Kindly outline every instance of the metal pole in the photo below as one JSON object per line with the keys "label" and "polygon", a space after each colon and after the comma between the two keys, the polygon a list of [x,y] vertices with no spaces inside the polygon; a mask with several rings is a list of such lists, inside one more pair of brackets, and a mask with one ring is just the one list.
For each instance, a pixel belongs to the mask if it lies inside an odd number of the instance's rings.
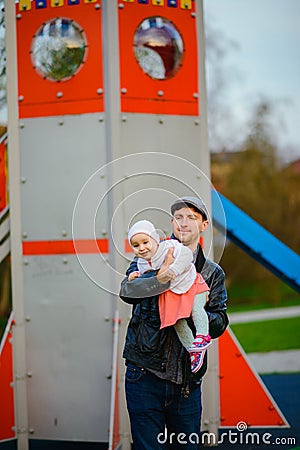
{"label": "metal pole", "polygon": [[[107,162],[113,161],[121,156],[120,146],[120,104],[119,67],[118,23],[118,2],[115,0],[103,0],[103,18],[104,78],[105,82],[104,87],[105,100],[106,150]],[[124,384],[125,370],[124,362],[120,355],[120,350],[118,364],[119,366],[119,380],[120,388],[119,395],[120,437],[122,450],[131,450],[131,437],[129,420],[126,405]],[[125,338],[126,328],[126,322],[124,319],[129,315],[127,306],[116,298],[111,302],[118,309],[121,322],[118,333],[118,342],[119,350],[123,347]],[[111,200],[108,206],[108,214],[111,219],[114,211],[121,200],[120,193],[111,192]],[[116,251],[111,250],[110,257],[110,262],[112,266],[122,271],[122,263],[119,256]],[[112,164],[108,178],[108,188],[115,175],[113,165]],[[126,228],[122,224],[118,224],[121,230]],[[113,242],[110,242],[110,249],[114,248]],[[112,283],[116,282],[112,278]]]}
{"label": "metal pole", "polygon": [[[202,401],[203,405],[202,424],[202,429],[207,432],[214,434],[217,438],[220,419],[220,407],[219,378],[218,355],[218,342],[214,341],[208,352],[208,370],[204,378],[203,385]],[[199,80],[201,103],[201,119],[200,121],[202,140],[204,147],[201,152],[201,157],[202,169],[205,168],[205,172],[210,178],[210,158],[208,142],[207,107],[206,84],[205,61],[205,44],[203,0],[198,0],[197,5],[197,30],[199,47],[198,49],[199,71]],[[211,213],[211,198],[210,193],[205,193],[207,196],[207,205]],[[210,250],[209,258],[213,258],[213,249]]]}
{"label": "metal pole", "polygon": [[8,114],[8,152],[10,219],[11,253],[12,286],[13,306],[15,324],[13,332],[14,379],[15,407],[15,418],[16,434],[18,441],[18,450],[28,450],[28,428],[26,374],[25,341],[24,307],[23,282],[23,270],[21,232],[21,211],[20,172],[19,134],[18,123],[18,98],[17,65],[16,27],[15,16],[15,1],[9,0],[5,0],[6,51],[7,94]]}
{"label": "metal pole", "polygon": [[118,371],[117,367],[119,363],[118,358],[118,345],[119,313],[117,309],[116,311],[114,321],[113,331],[114,335],[113,340],[113,346],[112,369],[112,382],[111,399],[110,410],[109,433],[109,445],[108,450],[114,450],[113,445],[114,434],[115,432],[114,428],[115,418],[115,414],[118,413],[115,409],[116,393],[118,380],[117,377]]}

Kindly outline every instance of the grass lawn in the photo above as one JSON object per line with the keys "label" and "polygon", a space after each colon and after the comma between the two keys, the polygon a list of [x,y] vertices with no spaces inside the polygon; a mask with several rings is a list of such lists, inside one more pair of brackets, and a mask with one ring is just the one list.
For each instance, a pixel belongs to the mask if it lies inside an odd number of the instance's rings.
{"label": "grass lawn", "polygon": [[239,312],[257,310],[264,309],[268,309],[285,307],[300,306],[300,296],[297,297],[288,299],[287,299],[279,304],[275,305],[270,304],[272,303],[264,302],[251,304],[251,303],[236,304],[232,305],[230,302],[230,298],[229,296],[228,307],[228,313]]}
{"label": "grass lawn", "polygon": [[228,311],[230,312],[272,308],[294,306],[300,306],[300,297],[299,293],[281,281],[274,278],[271,283],[269,282],[261,283],[255,282],[257,283],[235,283],[228,287]]}
{"label": "grass lawn", "polygon": [[7,323],[8,319],[4,317],[0,317],[0,341],[1,343],[2,336],[4,333]]}
{"label": "grass lawn", "polygon": [[275,351],[283,350],[300,349],[300,317],[294,317],[292,318],[263,321],[259,322],[235,324],[231,325],[232,330],[236,336],[246,353]]}

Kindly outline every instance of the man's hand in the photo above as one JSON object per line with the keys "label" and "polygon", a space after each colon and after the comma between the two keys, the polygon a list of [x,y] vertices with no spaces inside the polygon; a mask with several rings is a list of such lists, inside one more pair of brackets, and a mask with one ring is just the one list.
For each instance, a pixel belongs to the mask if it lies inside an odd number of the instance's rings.
{"label": "man's hand", "polygon": [[156,276],[158,281],[163,284],[165,284],[175,278],[175,274],[169,268],[169,267],[174,261],[173,253],[174,249],[172,248],[170,249],[169,249],[167,253],[164,261]]}

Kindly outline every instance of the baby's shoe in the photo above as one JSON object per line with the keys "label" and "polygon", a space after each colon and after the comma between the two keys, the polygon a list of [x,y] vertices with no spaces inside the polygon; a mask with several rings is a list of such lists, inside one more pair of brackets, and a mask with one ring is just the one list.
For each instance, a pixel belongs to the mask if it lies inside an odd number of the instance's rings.
{"label": "baby's shoe", "polygon": [[191,351],[188,353],[190,353],[191,369],[192,372],[195,373],[201,368],[204,360],[204,357],[206,350],[200,351],[199,350],[195,352]]}
{"label": "baby's shoe", "polygon": [[189,350],[193,352],[202,352],[200,351],[205,350],[212,344],[212,340],[210,336],[211,335],[196,335],[196,337],[191,346]]}

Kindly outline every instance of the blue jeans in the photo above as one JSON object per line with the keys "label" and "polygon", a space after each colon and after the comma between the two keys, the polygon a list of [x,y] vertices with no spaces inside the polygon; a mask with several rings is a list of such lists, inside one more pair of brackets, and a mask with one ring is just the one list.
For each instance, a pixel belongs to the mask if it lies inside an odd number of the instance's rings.
{"label": "blue jeans", "polygon": [[159,378],[147,371],[132,364],[128,364],[126,372],[125,388],[127,404],[131,425],[131,429],[133,440],[134,450],[165,450],[169,449],[176,450],[194,450],[199,449],[200,435],[200,424],[202,407],[201,404],[201,391],[200,386],[193,390],[186,399],[181,391],[182,386]]}

